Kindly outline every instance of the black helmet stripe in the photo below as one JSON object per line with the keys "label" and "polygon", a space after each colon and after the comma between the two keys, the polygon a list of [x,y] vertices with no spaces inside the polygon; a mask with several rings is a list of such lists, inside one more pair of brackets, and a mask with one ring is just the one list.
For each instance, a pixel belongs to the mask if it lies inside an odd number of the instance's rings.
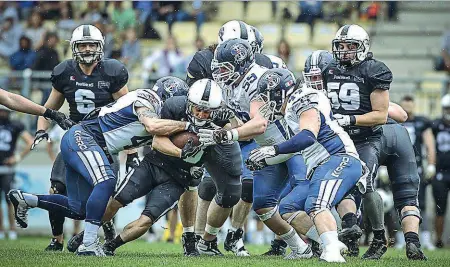
{"label": "black helmet stripe", "polygon": [[239,20],[240,31],[240,35],[241,39],[248,40],[248,35],[247,28],[244,22],[240,21]]}
{"label": "black helmet stripe", "polygon": [[210,94],[211,90],[211,80],[208,80],[204,91],[202,96],[202,100],[205,101],[209,101]]}
{"label": "black helmet stripe", "polygon": [[84,25],[83,28],[83,37],[87,37],[90,36],[90,30],[88,25]]}
{"label": "black helmet stripe", "polygon": [[341,36],[346,36],[348,33],[349,29],[351,25],[345,25],[342,30],[341,32]]}

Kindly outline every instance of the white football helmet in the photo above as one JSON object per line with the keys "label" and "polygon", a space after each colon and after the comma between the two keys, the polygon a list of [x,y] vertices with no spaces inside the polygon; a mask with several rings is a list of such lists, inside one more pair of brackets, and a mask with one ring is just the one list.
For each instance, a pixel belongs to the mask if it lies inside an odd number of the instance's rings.
{"label": "white football helmet", "polygon": [[218,43],[219,45],[228,40],[233,39],[242,39],[248,41],[252,48],[254,54],[257,51],[258,47],[256,40],[255,32],[253,27],[242,21],[233,20],[224,24],[220,29],[218,35]]}
{"label": "white football helmet", "polygon": [[[256,27],[250,26],[255,36],[255,40],[256,46],[254,53],[263,53],[264,45],[264,38],[262,34]],[[254,46],[251,43],[252,47]]]}
{"label": "white football helmet", "polygon": [[[104,38],[100,30],[96,27],[92,25],[81,25],[74,30],[71,37],[70,44],[72,51],[73,55],[73,59],[77,62],[83,64],[91,64],[97,62],[101,60],[103,56]],[[98,45],[96,51],[91,51],[83,52],[79,51],[78,45],[84,43],[94,43]]]}
{"label": "white football helmet", "polygon": [[206,111],[212,111],[217,109],[221,107],[222,99],[222,90],[216,82],[210,79],[202,79],[195,82],[189,89],[188,93],[188,97],[187,112],[189,120],[198,126],[203,126],[206,122],[210,121],[210,118],[206,119],[196,117],[193,113],[194,106],[197,110]]}
{"label": "white football helmet", "polygon": [[[366,58],[370,48],[370,41],[368,33],[364,29],[358,25],[353,24],[351,25],[345,25],[340,28],[337,32],[332,42],[332,49],[335,59],[341,63],[341,65],[353,65],[358,63],[362,61]],[[345,43],[355,44],[356,48],[352,50],[343,50],[339,45]]]}

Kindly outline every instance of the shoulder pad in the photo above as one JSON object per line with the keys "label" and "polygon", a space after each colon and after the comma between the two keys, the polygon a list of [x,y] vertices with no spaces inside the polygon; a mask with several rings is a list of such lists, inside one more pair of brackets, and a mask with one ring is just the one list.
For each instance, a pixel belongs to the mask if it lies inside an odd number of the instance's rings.
{"label": "shoulder pad", "polygon": [[364,75],[367,75],[369,84],[374,88],[372,89],[380,89],[389,90],[393,77],[391,70],[382,62],[376,60],[372,58],[366,61],[367,67],[364,68],[365,72]]}
{"label": "shoulder pad", "polygon": [[136,101],[140,103],[142,105],[148,108],[154,109],[155,113],[156,111],[159,116],[162,105],[162,101],[161,100],[155,92],[149,89],[137,89],[136,92],[137,96]]}
{"label": "shoulder pad", "polygon": [[115,59],[105,59],[103,60],[102,61],[102,66],[104,70],[104,73],[108,75],[113,77],[125,74],[128,75],[128,72],[124,64],[121,62]]}
{"label": "shoulder pad", "polygon": [[267,68],[272,69],[273,67],[272,61],[266,55],[258,53],[256,53],[255,56],[255,60],[256,64]]}
{"label": "shoulder pad", "polygon": [[58,76],[62,74],[66,69],[71,68],[72,68],[74,62],[73,59],[68,59],[63,61],[53,68],[52,76]]}
{"label": "shoulder pad", "polygon": [[295,92],[290,98],[288,104],[290,109],[298,115],[305,111],[318,106],[319,102],[319,92],[315,90],[310,90],[306,89],[304,90]]}

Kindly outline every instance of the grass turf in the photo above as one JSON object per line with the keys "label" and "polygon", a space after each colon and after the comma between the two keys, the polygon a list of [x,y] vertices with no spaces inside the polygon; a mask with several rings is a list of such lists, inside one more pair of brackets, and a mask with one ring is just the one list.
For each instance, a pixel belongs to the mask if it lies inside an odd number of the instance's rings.
{"label": "grass turf", "polygon": [[[244,258],[238,258],[229,253],[224,257],[206,257],[188,258],[182,256],[181,244],[154,243],[150,244],[140,240],[127,244],[119,248],[115,257],[102,258],[88,257],[78,257],[66,251],[62,252],[44,252],[43,249],[49,244],[49,239],[30,237],[25,237],[15,241],[0,240],[0,266],[75,266],[82,267],[93,266],[97,267],[110,266],[175,266],[179,267],[192,266],[224,266],[228,267],[237,266],[241,267],[254,266],[306,266],[310,267],[331,265],[327,263],[319,262],[317,258],[308,260],[286,261],[279,257],[270,257],[256,256],[266,251],[268,246],[248,246],[250,253],[255,256]],[[450,266],[450,250],[446,249],[432,252],[426,251],[429,260],[425,262],[408,261],[404,251],[400,251],[390,248],[380,261],[363,261],[359,259],[347,258],[347,266],[368,266],[372,267],[401,266],[413,267],[418,266],[428,266],[433,267]],[[219,245],[223,253],[223,246]]]}

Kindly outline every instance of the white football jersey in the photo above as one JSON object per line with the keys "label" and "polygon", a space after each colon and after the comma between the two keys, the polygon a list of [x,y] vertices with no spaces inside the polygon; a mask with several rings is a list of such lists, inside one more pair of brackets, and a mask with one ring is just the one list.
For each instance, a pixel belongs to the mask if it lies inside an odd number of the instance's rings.
{"label": "white football jersey", "polygon": [[339,154],[347,154],[356,158],[360,158],[352,141],[348,135],[332,116],[331,105],[328,98],[323,92],[303,86],[302,90],[297,90],[290,98],[287,104],[285,118],[287,122],[296,134],[300,132],[299,117],[305,111],[314,108],[319,112],[320,120],[320,127],[316,142],[301,152],[308,168],[307,175],[309,175],[311,170],[326,160],[332,155]]}
{"label": "white football jersey", "polygon": [[155,92],[149,89],[138,89],[123,96],[113,103],[101,108],[98,119],[107,147],[110,153],[115,154],[123,150],[134,148],[150,144],[152,141],[153,136],[147,132],[144,126],[139,120],[136,112],[136,108],[141,107],[147,107],[153,112],[155,117],[160,117],[162,102]]}
{"label": "white football jersey", "polygon": [[271,61],[273,66],[273,68],[280,68],[287,69],[287,67],[284,61],[279,57],[273,55],[269,55],[265,54]]}

